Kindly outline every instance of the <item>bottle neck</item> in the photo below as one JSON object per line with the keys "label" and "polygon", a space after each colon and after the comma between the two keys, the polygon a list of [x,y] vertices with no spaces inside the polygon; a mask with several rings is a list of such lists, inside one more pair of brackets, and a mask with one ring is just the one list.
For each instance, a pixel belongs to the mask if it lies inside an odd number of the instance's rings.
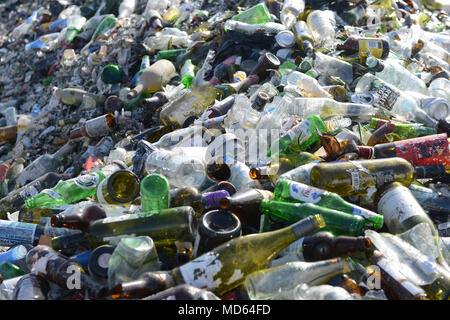
{"label": "bottle neck", "polygon": [[143,275],[137,280],[124,283],[118,285],[112,288],[110,291],[111,298],[115,299],[124,298],[143,298],[167,289],[176,285],[175,280],[171,273],[172,272],[165,272],[162,271],[158,272],[150,272]]}

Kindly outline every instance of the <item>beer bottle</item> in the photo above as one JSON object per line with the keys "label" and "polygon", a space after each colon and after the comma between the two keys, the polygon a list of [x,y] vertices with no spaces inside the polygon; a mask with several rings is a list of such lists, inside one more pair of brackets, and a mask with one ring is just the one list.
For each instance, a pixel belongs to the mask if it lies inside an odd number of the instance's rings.
{"label": "beer bottle", "polygon": [[298,182],[282,179],[277,182],[274,192],[273,200],[287,202],[295,202],[310,203],[340,211],[364,218],[367,225],[376,229],[380,229],[383,225],[383,216],[369,210],[350,203],[346,201],[340,196],[338,194],[317,188]]}
{"label": "beer bottle", "polygon": [[139,178],[130,170],[118,170],[113,173],[108,177],[100,182],[97,187],[96,198],[99,203],[104,204],[121,204],[130,203],[139,196],[140,184]]}
{"label": "beer bottle", "polygon": [[150,174],[143,179],[140,186],[141,204],[143,212],[147,212],[158,211],[169,208],[169,194],[170,190],[169,183],[165,177],[161,175],[157,174]]}
{"label": "beer bottle", "polygon": [[384,60],[388,57],[390,49],[388,41],[378,38],[364,38],[348,37],[345,42],[336,46],[337,50],[344,50],[345,55],[351,55],[355,53],[359,53],[359,56],[363,56],[367,54],[367,51],[370,51],[370,53],[373,57]]}
{"label": "beer bottle", "polygon": [[55,237],[65,235],[79,235],[81,232],[77,230],[71,230],[64,228],[54,228],[30,223],[9,221],[5,220],[0,220],[0,245],[10,247],[18,245],[28,245],[37,246],[42,236],[46,236]]}
{"label": "beer bottle", "polygon": [[327,129],[326,125],[320,117],[316,115],[310,115],[304,120],[286,132],[286,133],[273,143],[270,149],[267,153],[267,157],[270,157],[279,153],[285,152],[288,148],[293,151],[299,152],[304,151],[315,143],[319,143],[319,137],[316,131],[316,127],[317,128],[322,131],[326,131]]}
{"label": "beer bottle", "polygon": [[43,190],[55,186],[62,176],[53,172],[49,172],[35,180],[20,188],[14,190],[0,200],[0,218],[6,220],[6,212],[14,212],[21,209],[24,204],[26,199],[30,198]]}
{"label": "beer bottle", "polygon": [[107,216],[103,209],[96,205],[93,205],[88,207],[80,213],[70,214],[58,214],[51,217],[51,225],[54,227],[63,227],[73,229],[78,229],[86,232],[91,222],[97,220],[106,218]]}
{"label": "beer bottle", "polygon": [[76,143],[70,141],[53,154],[45,154],[37,158],[24,169],[16,180],[16,184],[21,187],[37,179],[41,179],[47,173],[52,172],[56,172],[58,168],[62,165],[66,156],[74,151],[76,147]]}
{"label": "beer bottle", "polygon": [[219,203],[221,209],[230,211],[238,217],[242,224],[243,234],[254,233],[258,231],[260,226],[260,220],[261,216],[260,205],[263,200],[273,200],[273,193],[269,191],[260,189],[248,189],[246,190],[242,190],[229,197],[222,198]]}
{"label": "beer bottle", "polygon": [[280,230],[238,237],[229,241],[185,264],[168,272],[160,272],[146,273],[138,280],[122,284],[112,288],[110,292],[112,299],[144,297],[149,295],[180,284],[189,284],[199,288],[205,288],[220,296],[243,283],[246,276],[253,272],[261,269],[268,265],[273,258],[288,245],[297,239],[324,227],[325,223],[319,214],[306,219]]}
{"label": "beer bottle", "polygon": [[322,215],[326,225],[323,231],[328,231],[335,235],[339,235],[358,236],[363,234],[364,230],[369,227],[362,217],[352,215],[339,211],[328,208],[321,207],[310,203],[291,203],[275,201],[270,201],[262,200],[260,206],[260,211],[265,214],[284,220],[287,224],[295,222],[312,215],[317,214]]}

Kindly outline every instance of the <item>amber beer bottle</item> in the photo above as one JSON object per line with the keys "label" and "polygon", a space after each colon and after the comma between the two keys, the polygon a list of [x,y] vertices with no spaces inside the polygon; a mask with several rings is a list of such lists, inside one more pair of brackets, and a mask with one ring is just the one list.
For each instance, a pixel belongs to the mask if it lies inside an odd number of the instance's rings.
{"label": "amber beer bottle", "polygon": [[70,214],[58,214],[51,217],[51,225],[54,227],[63,227],[73,229],[79,229],[83,231],[87,231],[89,227],[90,223],[96,220],[103,219],[107,217],[106,213],[103,209],[96,205],[93,205],[88,207],[80,213]]}
{"label": "amber beer bottle", "polygon": [[260,221],[262,212],[260,210],[260,205],[263,200],[273,200],[273,193],[267,190],[255,189],[246,189],[238,192],[231,196],[222,198],[219,203],[220,209],[231,211],[238,217],[241,222],[243,230],[243,234],[253,233],[258,231],[260,226]]}
{"label": "amber beer bottle", "polygon": [[349,55],[357,53],[361,56],[366,55],[367,51],[370,51],[370,54],[375,57],[381,59],[385,59],[388,57],[390,49],[388,41],[378,38],[364,38],[348,37],[345,42],[336,46],[337,50],[344,50],[345,54]]}

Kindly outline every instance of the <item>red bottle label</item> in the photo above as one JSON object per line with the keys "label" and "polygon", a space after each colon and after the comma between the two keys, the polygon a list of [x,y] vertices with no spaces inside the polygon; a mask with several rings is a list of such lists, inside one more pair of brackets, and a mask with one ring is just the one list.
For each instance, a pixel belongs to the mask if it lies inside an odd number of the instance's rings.
{"label": "red bottle label", "polygon": [[420,166],[441,164],[445,166],[450,166],[450,158],[449,145],[447,133],[433,135],[398,141],[395,142],[396,148],[396,156],[400,157],[407,160],[415,166]]}

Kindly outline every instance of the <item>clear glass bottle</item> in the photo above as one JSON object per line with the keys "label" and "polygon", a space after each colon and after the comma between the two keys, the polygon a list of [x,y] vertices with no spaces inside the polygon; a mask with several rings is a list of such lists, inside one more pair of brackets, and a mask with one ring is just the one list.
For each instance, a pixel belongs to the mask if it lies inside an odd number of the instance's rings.
{"label": "clear glass bottle", "polygon": [[289,262],[281,266],[274,267],[249,274],[245,281],[245,287],[251,300],[263,300],[270,299],[281,293],[294,289],[298,284],[303,283],[315,285],[325,284],[328,280],[337,275],[355,270],[353,259],[348,258],[343,258],[333,259],[316,262]]}
{"label": "clear glass bottle", "polygon": [[416,100],[398,89],[377,77],[369,73],[367,73],[359,80],[355,88],[355,93],[360,93],[369,92],[373,94],[374,99],[373,106],[386,111],[404,120],[413,120],[422,123],[427,126],[432,127],[437,127],[437,122],[428,115],[421,109],[419,107]]}
{"label": "clear glass bottle", "polygon": [[155,173],[163,175],[173,187],[183,187],[187,186],[200,187],[206,178],[206,170],[204,160],[200,157],[188,152],[198,148],[185,148],[183,149],[177,148],[173,150],[158,149],[151,153],[146,159],[145,166],[147,174],[151,174]]}

